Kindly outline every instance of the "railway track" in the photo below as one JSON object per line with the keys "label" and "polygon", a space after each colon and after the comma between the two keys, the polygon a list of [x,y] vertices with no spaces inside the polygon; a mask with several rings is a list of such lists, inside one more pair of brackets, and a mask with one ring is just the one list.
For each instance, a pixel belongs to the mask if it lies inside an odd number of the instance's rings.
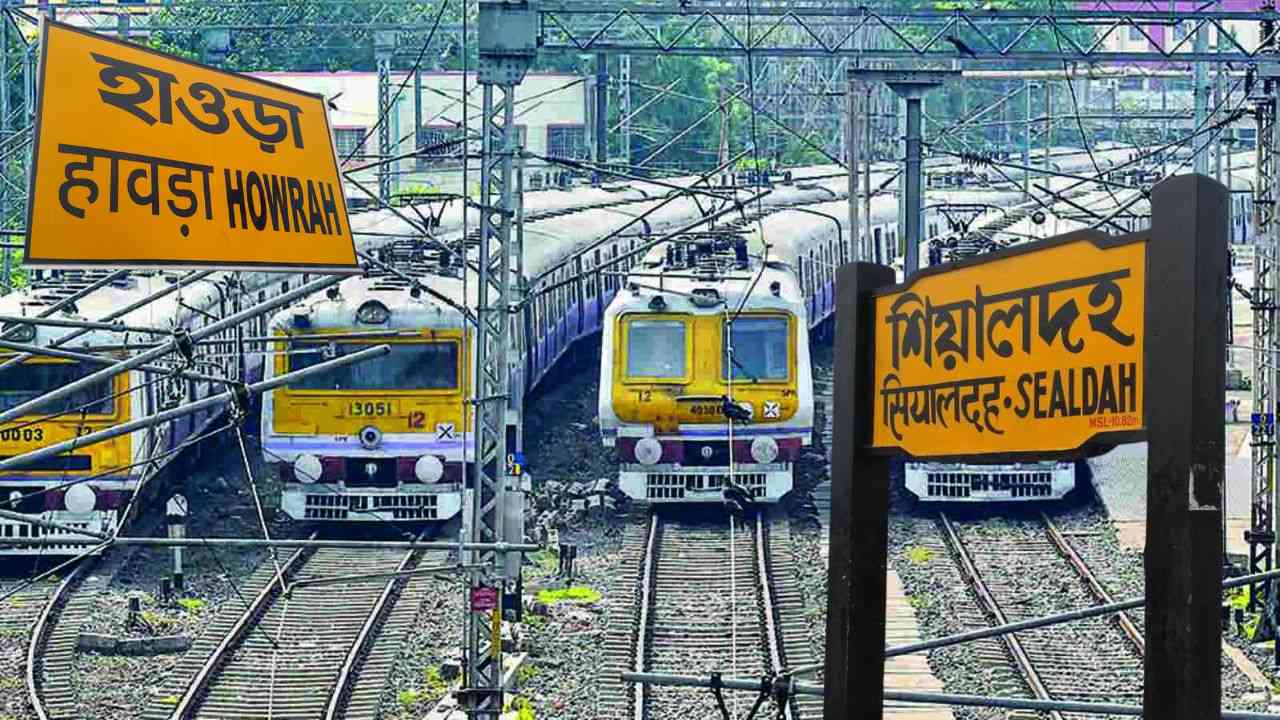
{"label": "railway track", "polygon": [[[76,593],[98,560],[94,558],[77,565],[54,586],[44,583],[33,585],[21,591],[10,600],[1,624],[7,630],[23,632],[30,628],[26,658],[25,682],[29,702],[38,720],[56,720],[75,717],[76,710],[71,681],[80,626],[87,617],[92,605],[93,592]],[[88,592],[94,588],[82,588]]]}
{"label": "railway track", "polygon": [[[1004,624],[1109,601],[1106,591],[1051,519],[1042,513],[1038,519],[1003,519],[995,523],[960,522],[940,512],[938,523],[952,554],[971,587],[988,624]],[[1143,691],[1142,640],[1131,620],[1123,614],[1113,618],[1094,618],[1002,636],[1000,657],[990,651],[995,641],[982,641],[987,646],[976,648],[985,662],[994,665],[1011,662],[1021,679],[1037,699],[1046,699],[1141,704]],[[1093,716],[1052,712],[1050,720],[1065,720]]]}
{"label": "railway track", "polygon": [[[380,667],[395,650],[378,652],[375,641],[409,580],[395,579],[302,587],[283,598],[278,582],[268,582],[221,637],[171,711],[173,719],[271,718],[277,720],[326,718],[375,718],[378,711],[379,692],[358,692],[362,664],[372,661]],[[333,577],[407,570],[421,562],[422,553],[367,552],[353,553],[339,549],[323,549],[312,552],[298,551],[282,562],[282,573],[287,583]],[[368,678],[377,673],[375,667],[369,667]]]}
{"label": "railway track", "polygon": [[[732,524],[721,510],[713,513],[655,512],[646,523],[636,523],[625,531],[623,541],[630,557],[614,589],[623,595],[611,610],[598,709],[606,717],[651,720],[670,717],[721,718],[714,696],[708,690],[637,686],[619,681],[616,674],[624,670],[703,675],[719,672],[727,676],[759,677],[812,661],[803,616],[803,604],[791,565],[790,538],[785,519],[777,521],[764,512]],[[821,705],[806,698],[789,702],[786,716],[797,720],[821,717]],[[731,711],[745,712],[756,700],[741,693],[725,693]]]}

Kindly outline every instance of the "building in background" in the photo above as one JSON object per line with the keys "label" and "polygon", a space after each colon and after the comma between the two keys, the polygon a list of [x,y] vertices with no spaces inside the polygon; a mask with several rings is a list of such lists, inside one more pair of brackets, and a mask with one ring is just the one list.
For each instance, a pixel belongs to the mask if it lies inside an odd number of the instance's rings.
{"label": "building in background", "polygon": [[[462,104],[463,80],[461,72],[422,72],[420,106],[415,100],[414,77],[392,73],[390,94],[394,101],[389,124],[392,158],[393,193],[462,192],[463,114]],[[584,159],[588,156],[584,138],[586,95],[584,79],[574,75],[530,73],[517,89],[515,115],[522,148],[526,152],[525,181],[527,190],[558,182],[568,169],[543,159],[547,157]],[[346,197],[355,200],[370,197],[360,186],[376,193],[378,167],[378,84],[375,72],[300,73],[272,73],[254,73],[255,76],[294,88],[320,94],[330,100],[330,120],[339,157],[355,182],[347,182]],[[481,129],[481,93],[473,72],[467,76],[468,101],[467,120],[472,136],[470,151],[478,154]],[[467,182],[475,193],[479,186],[479,163],[473,157]]]}

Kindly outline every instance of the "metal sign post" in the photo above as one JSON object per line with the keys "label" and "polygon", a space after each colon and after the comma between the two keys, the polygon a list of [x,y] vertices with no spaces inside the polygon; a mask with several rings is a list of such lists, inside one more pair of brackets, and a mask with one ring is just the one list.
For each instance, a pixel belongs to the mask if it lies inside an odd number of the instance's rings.
{"label": "metal sign post", "polygon": [[1145,717],[1178,720],[1221,718],[1221,636],[1220,613],[1223,546],[1220,532],[1225,454],[1225,418],[1221,408],[1225,390],[1225,345],[1212,340],[1224,335],[1226,286],[1230,271],[1227,251],[1229,210],[1227,189],[1205,176],[1176,176],[1156,186],[1152,195],[1152,221],[1148,268],[1152,282],[1148,286],[1147,337],[1147,375],[1148,481],[1145,579],[1146,607]]}
{"label": "metal sign post", "polygon": [[882,718],[889,455],[949,461],[1004,462],[1085,457],[1120,443],[1149,439],[1145,716],[1208,720],[1220,717],[1219,613],[1224,417],[1225,346],[1203,338],[1220,338],[1225,330],[1228,192],[1205,176],[1177,176],[1158,185],[1152,193],[1152,229],[1115,237],[1085,230],[924,270],[902,285],[887,287],[895,277],[889,268],[862,262],[842,267],[838,276],[833,482],[825,716]]}

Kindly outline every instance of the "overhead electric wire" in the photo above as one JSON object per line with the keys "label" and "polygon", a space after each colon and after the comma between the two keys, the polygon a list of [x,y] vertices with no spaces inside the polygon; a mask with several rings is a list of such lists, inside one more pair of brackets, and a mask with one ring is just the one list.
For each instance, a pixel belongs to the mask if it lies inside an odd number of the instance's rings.
{"label": "overhead electric wire", "polygon": [[361,138],[355,145],[351,153],[342,159],[342,164],[346,164],[380,127],[387,119],[392,109],[405,89],[410,78],[419,70],[436,32],[445,10],[450,4],[444,1],[436,14],[426,38],[413,65],[400,84],[395,94],[384,108],[380,108],[379,119]]}

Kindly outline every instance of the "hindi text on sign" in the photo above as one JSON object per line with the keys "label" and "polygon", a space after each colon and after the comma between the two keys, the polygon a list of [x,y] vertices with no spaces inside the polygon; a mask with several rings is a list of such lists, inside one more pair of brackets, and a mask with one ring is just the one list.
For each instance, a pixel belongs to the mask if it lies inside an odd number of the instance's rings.
{"label": "hindi text on sign", "polygon": [[872,446],[901,449],[919,458],[1071,451],[1105,432],[1142,429],[1142,348],[1145,283],[1145,243],[1136,237],[1118,240],[1095,234],[1080,234],[921,276],[908,286],[878,293],[874,300],[876,402]]}
{"label": "hindi text on sign", "polygon": [[27,261],[34,266],[102,265],[354,270],[357,263],[324,98],[246,76],[220,71],[62,24],[47,21],[42,34],[40,116],[31,191]]}

